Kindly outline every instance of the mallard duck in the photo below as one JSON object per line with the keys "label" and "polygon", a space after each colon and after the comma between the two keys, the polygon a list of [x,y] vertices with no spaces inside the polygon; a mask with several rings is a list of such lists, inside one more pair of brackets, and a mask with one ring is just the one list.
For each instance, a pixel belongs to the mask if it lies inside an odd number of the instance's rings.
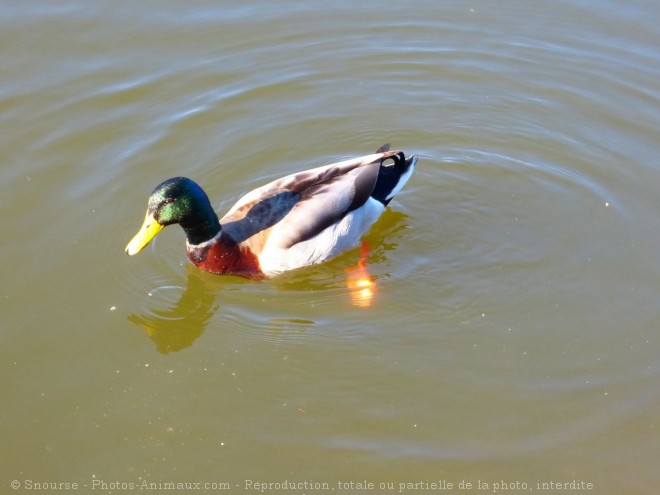
{"label": "mallard duck", "polygon": [[192,263],[203,270],[217,274],[229,274],[252,278],[266,278],[291,270],[325,261],[358,244],[360,239],[378,218],[392,199],[410,178],[417,160],[414,156],[407,157],[401,150],[390,151],[390,145],[383,145],[375,153],[285,176],[247,193],[219,220],[205,192],[195,181],[184,177],[171,178],[158,185],[151,194],[144,222],[139,231],[126,247],[126,254],[134,255],[143,249],[166,225],[179,223],[187,236],[186,248],[188,257]]}

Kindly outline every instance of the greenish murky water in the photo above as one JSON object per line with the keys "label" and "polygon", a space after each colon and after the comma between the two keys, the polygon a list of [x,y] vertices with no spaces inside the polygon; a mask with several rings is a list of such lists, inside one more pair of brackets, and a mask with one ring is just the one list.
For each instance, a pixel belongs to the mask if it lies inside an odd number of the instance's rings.
{"label": "greenish murky water", "polygon": [[[0,14],[0,161],[3,215],[0,353],[1,408],[0,493],[145,493],[173,493],[165,483],[200,483],[177,492],[300,493],[538,493],[651,494],[660,483],[660,387],[660,258],[659,249],[660,7],[652,1],[349,2],[73,1],[4,2]],[[416,174],[367,237],[371,252],[366,266],[377,283],[370,306],[357,304],[346,277],[361,255],[357,248],[328,263],[260,283],[203,273],[187,265],[181,229],[168,228],[139,257],[126,257],[124,247],[142,220],[148,194],[159,181],[184,174],[202,184],[221,214],[247,191],[283,174],[373,151],[385,141],[421,156]]]}

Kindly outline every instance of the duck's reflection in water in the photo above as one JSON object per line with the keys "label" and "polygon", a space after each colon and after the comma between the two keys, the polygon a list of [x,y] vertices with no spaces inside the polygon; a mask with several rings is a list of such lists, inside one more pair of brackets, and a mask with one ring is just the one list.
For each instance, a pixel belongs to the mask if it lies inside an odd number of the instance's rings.
{"label": "duck's reflection in water", "polygon": [[178,301],[171,307],[164,309],[154,309],[148,314],[132,314],[128,316],[128,320],[142,328],[155,344],[158,351],[163,354],[179,351],[192,345],[195,340],[202,334],[209,321],[220,307],[215,298],[219,291],[218,284],[211,283],[209,274],[203,273],[191,265],[186,265],[186,284]]}

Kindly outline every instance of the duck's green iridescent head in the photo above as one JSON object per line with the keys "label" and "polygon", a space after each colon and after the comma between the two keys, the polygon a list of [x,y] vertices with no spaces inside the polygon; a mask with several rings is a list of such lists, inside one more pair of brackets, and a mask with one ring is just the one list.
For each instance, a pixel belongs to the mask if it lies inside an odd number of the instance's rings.
{"label": "duck's green iridescent head", "polygon": [[200,186],[190,179],[183,177],[176,177],[167,180],[158,185],[150,196],[144,222],[139,231],[126,247],[127,254],[132,255],[136,254],[144,248],[165,226],[178,223],[185,230],[189,244],[198,244],[213,238],[220,230],[218,219],[206,194]]}

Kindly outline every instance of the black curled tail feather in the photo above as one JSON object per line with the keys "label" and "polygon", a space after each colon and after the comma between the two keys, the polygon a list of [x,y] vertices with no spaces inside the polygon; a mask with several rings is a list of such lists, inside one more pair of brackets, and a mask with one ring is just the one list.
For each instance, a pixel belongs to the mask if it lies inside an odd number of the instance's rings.
{"label": "black curled tail feather", "polygon": [[371,196],[382,203],[386,206],[391,200],[402,188],[410,177],[413,168],[417,159],[413,156],[406,158],[403,151],[399,151],[381,159],[379,174],[373,191]]}

